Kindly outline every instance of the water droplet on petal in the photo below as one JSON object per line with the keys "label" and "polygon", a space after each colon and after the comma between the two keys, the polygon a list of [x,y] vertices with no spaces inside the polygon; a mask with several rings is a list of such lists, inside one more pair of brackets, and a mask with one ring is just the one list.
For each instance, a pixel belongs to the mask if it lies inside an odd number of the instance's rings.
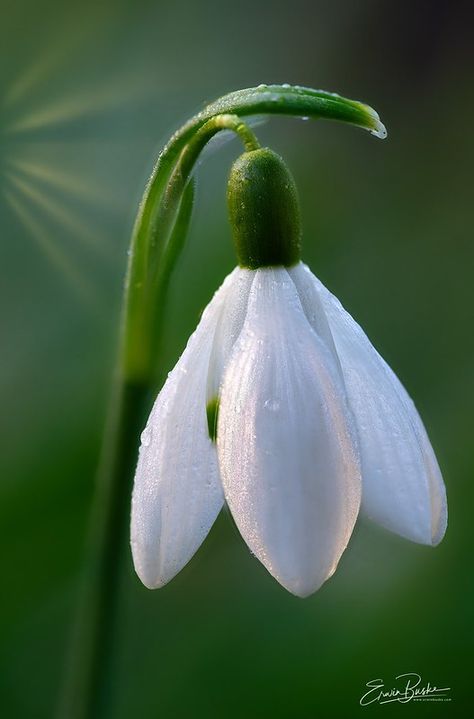
{"label": "water droplet on petal", "polygon": [[147,426],[143,431],[141,434],[141,443],[144,447],[148,447],[150,444],[152,437],[152,430],[151,428]]}
{"label": "water droplet on petal", "polygon": [[267,399],[264,404],[265,408],[273,412],[277,412],[278,411],[280,407],[280,403],[278,400],[274,399]]}

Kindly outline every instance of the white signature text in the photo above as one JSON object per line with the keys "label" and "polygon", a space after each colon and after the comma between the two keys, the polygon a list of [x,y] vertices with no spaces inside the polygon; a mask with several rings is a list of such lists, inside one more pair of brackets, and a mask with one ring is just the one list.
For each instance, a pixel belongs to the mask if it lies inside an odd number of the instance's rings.
{"label": "white signature text", "polygon": [[370,704],[377,703],[381,705],[394,702],[407,703],[414,700],[442,699],[448,697],[449,687],[440,688],[433,686],[428,682],[422,685],[422,679],[420,675],[416,673],[404,673],[395,677],[395,686],[391,687],[386,687],[383,679],[371,679],[366,685],[368,691],[364,693],[360,700],[360,706],[366,706]]}

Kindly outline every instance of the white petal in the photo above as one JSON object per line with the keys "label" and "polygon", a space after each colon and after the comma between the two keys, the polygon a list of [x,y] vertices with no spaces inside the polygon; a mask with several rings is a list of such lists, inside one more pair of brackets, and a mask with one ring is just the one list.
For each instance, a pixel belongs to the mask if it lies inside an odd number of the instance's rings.
{"label": "white petal", "polygon": [[142,438],[132,500],[131,535],[132,552],[136,571],[143,583],[150,588],[162,587],[181,570],[198,549],[216,518],[223,504],[223,493],[219,478],[216,449],[209,437],[206,413],[206,388],[209,360],[215,329],[225,296],[237,276],[235,270],[225,281],[205,310],[198,326],[156,400]]}
{"label": "white petal", "polygon": [[226,500],[241,533],[252,551],[278,581],[294,594],[305,596],[315,591],[333,573],[350,537],[358,513],[360,498],[360,474],[350,426],[350,415],[345,402],[343,385],[331,354],[306,319],[293,282],[285,269],[259,269],[256,274],[250,294],[246,320],[225,372],[221,395],[217,439],[219,462]]}
{"label": "white petal", "polygon": [[362,508],[367,515],[386,528],[415,542],[437,545],[444,535],[447,523],[446,492],[439,467],[421,419],[412,401],[397,377],[375,349],[361,328],[344,309],[336,298],[313,276],[327,316],[343,371],[349,402],[355,416],[361,453],[363,486]]}
{"label": "white petal", "polygon": [[288,272],[294,283],[304,311],[309,323],[314,330],[321,338],[332,353],[340,370],[340,365],[336,349],[332,334],[320,296],[314,281],[315,277],[308,267],[300,261],[297,265],[289,269]]}
{"label": "white petal", "polygon": [[209,402],[219,396],[219,390],[223,375],[234,345],[243,327],[247,311],[249,294],[256,275],[255,271],[242,268],[237,268],[234,272],[234,278],[227,291],[214,336],[213,346],[210,358],[207,391],[207,398]]}

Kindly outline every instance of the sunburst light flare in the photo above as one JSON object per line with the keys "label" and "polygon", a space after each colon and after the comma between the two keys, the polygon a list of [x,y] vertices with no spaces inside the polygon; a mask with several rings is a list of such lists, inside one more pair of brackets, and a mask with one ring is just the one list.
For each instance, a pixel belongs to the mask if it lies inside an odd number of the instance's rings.
{"label": "sunburst light flare", "polygon": [[41,39],[42,46],[16,75],[8,78],[1,100],[0,141],[2,148],[0,167],[5,207],[15,216],[27,235],[72,290],[83,300],[95,303],[95,315],[106,302],[101,296],[105,275],[121,255],[116,234],[108,233],[107,228],[123,209],[114,186],[118,177],[113,170],[117,163],[116,145],[123,140],[123,113],[134,112],[153,96],[153,84],[150,76],[134,68],[115,65],[112,71],[97,75],[96,68],[89,64],[91,45],[99,47],[111,29],[105,25],[92,24],[75,33],[72,46],[65,34]]}

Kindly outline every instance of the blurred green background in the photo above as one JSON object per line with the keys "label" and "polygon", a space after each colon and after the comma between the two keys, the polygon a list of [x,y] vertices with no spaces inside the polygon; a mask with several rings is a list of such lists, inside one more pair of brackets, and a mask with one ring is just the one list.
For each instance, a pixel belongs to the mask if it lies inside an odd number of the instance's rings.
{"label": "blurred green background", "polygon": [[[0,708],[4,718],[53,718],[73,620],[98,453],[113,362],[128,241],[139,198],[159,148],[177,126],[206,102],[230,90],[266,82],[289,82],[327,89],[372,103],[388,126],[389,138],[383,143],[352,127],[277,118],[255,129],[260,139],[285,156],[300,189],[305,236],[305,260],[354,315],[406,385],[423,415],[446,479],[451,519],[446,538],[436,550],[414,545],[360,521],[336,574],[315,596],[301,601],[284,592],[251,555],[224,513],[196,557],[169,586],[150,593],[137,581],[125,551],[114,663],[114,684],[108,719],[178,717],[231,719],[341,717],[361,715],[467,716],[471,692],[473,579],[471,539],[473,491],[473,169],[472,6],[460,2],[314,1],[168,3],[122,0],[87,3],[2,0],[0,85],[1,357],[2,417],[0,483],[2,606],[0,613]],[[164,366],[171,369],[207,301],[234,263],[225,204],[225,177],[240,147],[235,139],[208,153],[199,170],[199,187],[191,235],[172,290]],[[417,672],[433,685],[452,687],[452,702],[359,707],[366,682],[381,676],[391,687],[395,674]]]}

